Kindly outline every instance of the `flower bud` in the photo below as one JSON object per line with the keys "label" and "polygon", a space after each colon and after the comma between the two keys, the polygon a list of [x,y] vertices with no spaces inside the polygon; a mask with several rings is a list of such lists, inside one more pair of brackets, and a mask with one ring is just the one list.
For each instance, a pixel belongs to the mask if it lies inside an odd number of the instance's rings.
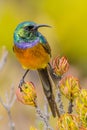
{"label": "flower bud", "polygon": [[79,130],[79,120],[78,116],[66,113],[62,115],[61,116],[58,120],[57,125],[57,129],[55,130]]}
{"label": "flower bud", "polygon": [[67,72],[69,68],[69,64],[67,60],[64,56],[60,58],[58,55],[57,57],[55,57],[52,61],[51,66],[52,64],[53,73],[57,76],[61,77],[63,74]]}
{"label": "flower bud", "polygon": [[86,127],[87,129],[87,90],[86,89],[82,89],[79,94],[79,95],[76,100],[76,110],[79,116],[80,116],[80,120],[81,120],[85,128]]}
{"label": "flower bud", "polygon": [[59,83],[59,87],[61,92],[70,100],[72,99],[72,100],[78,96],[80,91],[80,85],[78,79],[72,76],[66,76],[68,77],[64,77]]}
{"label": "flower bud", "polygon": [[22,103],[27,105],[36,106],[36,102],[35,101],[37,96],[36,93],[34,85],[30,82],[26,82],[24,83],[23,83],[21,87],[17,88],[16,93],[17,99]]}

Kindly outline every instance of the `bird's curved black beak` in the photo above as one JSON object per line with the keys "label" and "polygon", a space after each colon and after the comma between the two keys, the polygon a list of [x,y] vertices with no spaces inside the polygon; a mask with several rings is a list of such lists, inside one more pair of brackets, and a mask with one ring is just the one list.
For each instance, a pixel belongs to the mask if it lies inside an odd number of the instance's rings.
{"label": "bird's curved black beak", "polygon": [[32,29],[35,30],[36,30],[41,27],[52,27],[50,25],[42,24],[38,25],[34,25],[36,26]]}

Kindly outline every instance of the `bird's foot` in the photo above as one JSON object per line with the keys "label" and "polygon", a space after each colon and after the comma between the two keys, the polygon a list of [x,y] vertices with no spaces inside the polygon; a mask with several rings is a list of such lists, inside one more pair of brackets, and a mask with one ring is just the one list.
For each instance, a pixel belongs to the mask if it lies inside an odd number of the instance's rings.
{"label": "bird's foot", "polygon": [[21,79],[18,87],[21,88],[21,86],[25,83],[24,79]]}
{"label": "bird's foot", "polygon": [[24,80],[26,76],[29,71],[29,69],[27,70],[26,71],[22,77],[22,79],[21,79],[18,87],[21,88],[21,86],[26,82]]}
{"label": "bird's foot", "polygon": [[50,63],[49,64],[49,68],[48,69],[52,78],[55,79],[61,79],[61,76],[57,75],[54,71],[54,67],[53,69]]}

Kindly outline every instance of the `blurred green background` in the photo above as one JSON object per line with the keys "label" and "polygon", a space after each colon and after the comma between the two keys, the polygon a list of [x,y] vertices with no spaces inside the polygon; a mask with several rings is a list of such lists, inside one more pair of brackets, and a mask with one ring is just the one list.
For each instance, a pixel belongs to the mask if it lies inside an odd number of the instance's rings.
{"label": "blurred green background", "polygon": [[[75,74],[82,78],[84,77],[84,78],[86,82],[87,72],[87,0],[37,0],[0,0],[0,52],[3,45],[8,49],[9,53],[7,63],[5,66],[5,68],[1,71],[0,76],[1,91],[4,91],[4,87],[8,86],[9,89],[10,84],[14,82],[15,85],[17,85],[20,79],[24,72],[15,57],[12,50],[13,42],[13,34],[14,30],[19,23],[23,21],[35,21],[36,23],[43,24],[48,24],[52,26],[52,28],[51,29],[47,28],[43,28],[39,30],[47,39],[51,47],[53,56],[58,55],[65,55],[69,59],[70,65],[75,67],[74,72]],[[23,128],[19,127],[20,128],[22,129]],[[79,72],[76,71],[78,70]],[[79,74],[80,71],[80,76]]]}

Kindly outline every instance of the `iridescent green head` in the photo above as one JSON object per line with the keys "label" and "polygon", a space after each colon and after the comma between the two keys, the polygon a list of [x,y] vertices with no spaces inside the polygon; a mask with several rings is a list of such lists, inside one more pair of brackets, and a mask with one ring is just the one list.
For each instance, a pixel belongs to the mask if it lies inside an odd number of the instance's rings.
{"label": "iridescent green head", "polygon": [[39,42],[46,43],[46,40],[42,34],[38,32],[38,28],[41,27],[51,27],[48,25],[37,25],[36,23],[32,22],[28,21],[30,22],[26,21],[28,22],[23,22],[18,25],[14,32],[14,43],[17,47],[22,48],[26,49],[24,48],[30,48],[37,44]]}

